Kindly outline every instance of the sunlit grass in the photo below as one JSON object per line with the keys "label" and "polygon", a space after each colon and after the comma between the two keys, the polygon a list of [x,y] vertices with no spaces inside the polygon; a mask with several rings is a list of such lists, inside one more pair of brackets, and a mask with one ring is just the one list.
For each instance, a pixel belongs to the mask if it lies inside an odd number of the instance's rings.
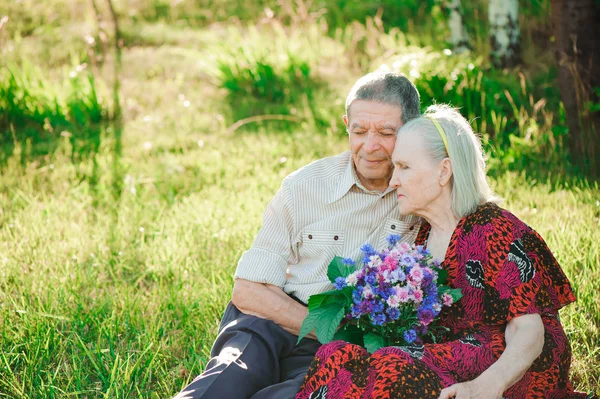
{"label": "sunlit grass", "polygon": [[[159,24],[125,24],[121,93],[124,121],[94,120],[97,138],[94,149],[84,154],[71,135],[52,135],[52,151],[40,147],[40,141],[1,138],[11,146],[0,171],[0,398],[164,398],[172,395],[204,369],[224,305],[230,298],[233,272],[241,253],[250,246],[260,226],[263,209],[287,174],[316,159],[346,150],[347,142],[339,127],[345,93],[355,77],[380,64],[397,60],[396,52],[416,43],[399,31],[383,33],[375,26],[353,25],[329,36],[309,18],[304,30],[284,31],[274,38],[269,26],[250,30],[243,24],[196,29]],[[572,376],[578,390],[597,390],[600,382],[600,190],[596,184],[555,177],[504,172],[496,159],[493,184],[506,201],[504,205],[541,233],[568,274],[579,298],[562,312],[562,319],[574,350]],[[272,121],[252,122],[252,129],[231,131],[234,110],[231,105],[215,74],[218,50],[228,49],[234,38],[255,40],[253,49],[270,39],[267,63],[277,66],[279,52],[285,52],[285,36],[310,67],[310,74],[335,95],[329,98],[317,87],[308,110],[321,112],[321,122],[316,123],[300,100],[301,121],[282,125]],[[42,94],[65,100],[71,89],[69,84],[59,84],[72,68],[70,54],[85,54],[81,42],[56,48],[54,56],[43,58],[48,51],[35,35],[56,44],[54,33],[46,37],[42,28],[20,43],[9,41],[29,59],[35,56],[44,80],[53,87]],[[509,116],[517,127],[508,133],[523,135],[534,111],[527,91]],[[431,97],[444,101],[444,94],[458,99],[465,91],[442,91],[447,82],[440,83],[424,71],[421,88],[432,87]],[[95,81],[109,87],[112,80],[111,55],[107,54],[106,67],[98,69]],[[549,130],[538,112],[538,125],[527,145],[532,145]],[[97,100],[102,114],[111,104],[106,93]],[[79,16],[81,10],[66,8],[55,14],[59,21],[68,13]],[[10,52],[0,62],[21,63],[18,53]],[[222,52],[225,62],[241,62],[234,54]],[[464,83],[466,92],[475,97],[476,83]],[[39,23],[57,29],[47,13]],[[85,104],[86,85],[73,105]],[[71,118],[66,100],[62,101],[65,121]],[[444,53],[426,50],[423,57],[437,57]],[[78,34],[66,39],[70,41],[85,39]],[[12,109],[28,109],[14,101]],[[509,81],[520,90],[519,80]],[[252,104],[261,105],[259,94]],[[270,109],[252,108],[257,113]],[[483,111],[492,114],[489,104]]]}

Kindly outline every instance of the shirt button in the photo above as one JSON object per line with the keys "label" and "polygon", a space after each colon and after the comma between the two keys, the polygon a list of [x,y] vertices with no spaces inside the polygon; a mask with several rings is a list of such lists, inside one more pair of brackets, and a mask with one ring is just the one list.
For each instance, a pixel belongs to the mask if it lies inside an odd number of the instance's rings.
{"label": "shirt button", "polygon": [[391,225],[391,229],[394,230],[396,229],[396,225]]}
{"label": "shirt button", "polygon": [[336,242],[339,238],[339,236],[337,235],[336,236],[335,234],[334,239]]}
{"label": "shirt button", "polygon": [[411,231],[415,230],[414,229],[414,226],[412,226],[408,229]]}
{"label": "shirt button", "polygon": [[312,234],[309,234],[308,237],[310,239],[314,238],[313,237]]}

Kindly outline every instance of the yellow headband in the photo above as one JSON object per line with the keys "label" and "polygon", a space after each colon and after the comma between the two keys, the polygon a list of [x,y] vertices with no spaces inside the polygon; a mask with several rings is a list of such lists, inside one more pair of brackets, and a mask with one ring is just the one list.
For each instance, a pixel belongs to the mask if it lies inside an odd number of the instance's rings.
{"label": "yellow headband", "polygon": [[430,116],[424,116],[428,119],[431,120],[434,125],[438,131],[440,135],[447,153],[450,155],[447,139],[446,133],[441,125],[437,120]]}

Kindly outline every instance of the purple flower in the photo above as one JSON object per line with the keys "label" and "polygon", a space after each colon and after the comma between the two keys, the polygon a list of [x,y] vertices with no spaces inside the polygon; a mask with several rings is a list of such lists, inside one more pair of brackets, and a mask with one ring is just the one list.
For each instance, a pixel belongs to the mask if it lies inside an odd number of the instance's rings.
{"label": "purple flower", "polygon": [[384,313],[375,313],[371,314],[371,319],[374,325],[383,325],[386,321],[386,317]]}
{"label": "purple flower", "polygon": [[418,309],[417,316],[420,322],[420,324],[426,326],[430,324],[433,320],[435,316],[434,311],[431,307],[427,306],[423,306]]}
{"label": "purple flower", "polygon": [[356,319],[358,319],[362,314],[358,305],[354,304],[351,307],[351,316]]}
{"label": "purple flower", "polygon": [[342,289],[347,286],[345,278],[340,276],[336,278],[334,285],[337,290],[342,290]]}
{"label": "purple flower", "polygon": [[415,341],[417,337],[417,335],[414,329],[409,329],[411,330],[405,331],[403,335],[406,342],[410,344],[411,343]]}
{"label": "purple flower", "polygon": [[394,246],[397,242],[399,242],[401,238],[400,235],[396,235],[392,234],[387,237],[387,242],[389,243],[390,247]]}

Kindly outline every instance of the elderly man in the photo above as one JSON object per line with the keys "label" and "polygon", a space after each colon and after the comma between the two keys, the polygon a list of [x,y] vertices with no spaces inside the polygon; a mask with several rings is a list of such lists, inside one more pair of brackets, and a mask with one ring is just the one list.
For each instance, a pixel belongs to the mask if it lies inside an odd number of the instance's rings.
{"label": "elderly man", "polygon": [[262,226],[252,247],[242,255],[237,267],[231,303],[226,308],[205,372],[199,376],[175,398],[185,398],[293,398],[299,389],[310,363],[320,344],[315,339],[307,338],[296,344],[301,325],[308,312],[306,304],[310,295],[332,289],[326,274],[328,265],[334,256],[357,258],[364,242],[382,248],[388,234],[399,234],[407,241],[413,241],[418,230],[418,218],[399,216],[395,191],[388,186],[393,171],[391,160],[398,130],[406,121],[419,116],[419,95],[414,85],[404,76],[390,73],[371,73],[359,79],[348,95],[343,119],[348,131],[350,150],[336,156],[318,160],[287,176],[276,195],[266,208]]}

